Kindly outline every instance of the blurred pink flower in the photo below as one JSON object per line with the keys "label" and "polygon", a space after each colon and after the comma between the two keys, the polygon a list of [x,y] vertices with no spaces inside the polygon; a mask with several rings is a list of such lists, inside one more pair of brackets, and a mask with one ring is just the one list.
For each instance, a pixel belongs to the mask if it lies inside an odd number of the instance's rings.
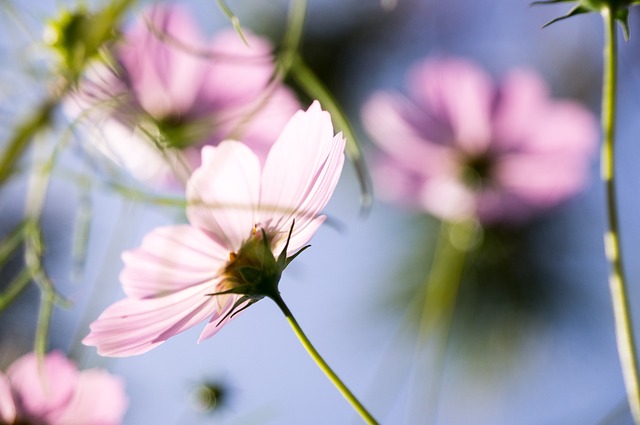
{"label": "blurred pink flower", "polygon": [[34,353],[27,354],[16,360],[9,368],[5,374],[0,373],[0,423],[5,424],[35,423],[45,425],[115,425],[120,424],[125,413],[128,402],[126,397],[122,380],[101,369],[89,369],[81,371],[59,351],[48,353],[41,364]]}
{"label": "blurred pink flower", "polygon": [[269,41],[247,32],[248,47],[232,29],[217,33],[209,43],[205,42],[188,14],[178,7],[155,6],[146,12],[114,47],[113,52],[117,65],[111,68],[102,62],[94,65],[66,105],[66,110],[73,119],[83,119],[92,131],[90,141],[102,153],[140,180],[161,188],[185,181],[200,162],[200,147],[209,144],[214,145],[227,138],[241,139],[264,159],[269,148],[287,121],[300,106],[291,90],[280,84],[271,83],[275,67]]}
{"label": "blurred pink flower", "polygon": [[518,222],[555,205],[582,189],[588,177],[590,161],[598,138],[596,121],[592,114],[575,101],[551,100],[545,83],[531,71],[517,70],[510,72],[497,88],[485,73],[472,63],[461,59],[428,59],[412,67],[408,79],[409,98],[390,92],[378,92],[364,106],[362,115],[365,128],[382,153],[376,159],[373,177],[381,197],[430,213],[444,220],[459,220],[475,216],[484,223]]}
{"label": "blurred pink flower", "polygon": [[160,227],[145,237],[140,248],[122,254],[125,265],[120,277],[127,298],[108,307],[91,326],[91,331],[82,343],[97,346],[99,354],[107,356],[129,356],[146,352],[173,336],[209,318],[199,341],[210,337],[238,312],[277,289],[280,274],[295,254],[301,251],[326,217],[318,215],[332,195],[342,170],[345,141],[341,134],[334,136],[330,115],[315,101],[306,112],[299,111],[290,120],[271,149],[263,166],[254,152],[241,142],[225,141],[218,146],[202,148],[202,165],[193,174],[187,185],[187,216],[191,225]]}

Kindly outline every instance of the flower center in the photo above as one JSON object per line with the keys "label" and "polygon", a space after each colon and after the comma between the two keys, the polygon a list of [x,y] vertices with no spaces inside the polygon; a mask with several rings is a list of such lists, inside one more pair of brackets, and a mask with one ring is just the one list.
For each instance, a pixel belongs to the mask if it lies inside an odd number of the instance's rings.
{"label": "flower center", "polygon": [[170,148],[183,149],[193,145],[198,145],[206,142],[207,138],[214,132],[211,124],[205,120],[175,115],[171,115],[154,121],[156,127],[159,134],[162,138],[162,143]]}
{"label": "flower center", "polygon": [[241,294],[257,301],[265,296],[277,293],[279,280],[283,269],[273,254],[270,245],[272,238],[264,230],[258,231],[255,228],[252,235],[237,252],[230,253],[228,262],[223,273],[225,277],[224,290],[229,293]]}
{"label": "flower center", "polygon": [[466,185],[473,190],[479,190],[491,184],[493,178],[494,166],[494,159],[489,153],[484,153],[478,155],[465,158],[462,162],[462,174],[461,178]]}
{"label": "flower center", "polygon": [[291,256],[287,258],[287,251],[295,222],[293,222],[285,245],[278,257],[274,256],[270,245],[274,236],[266,233],[264,229],[258,230],[257,226],[254,227],[251,237],[246,241],[238,251],[229,253],[229,260],[224,269],[223,274],[225,278],[218,291],[209,295],[213,296],[227,294],[235,294],[242,295],[220,320],[218,324],[222,323],[228,316],[232,317],[266,296],[275,300],[281,299],[278,287],[282,272],[294,258],[308,247],[307,245]]}

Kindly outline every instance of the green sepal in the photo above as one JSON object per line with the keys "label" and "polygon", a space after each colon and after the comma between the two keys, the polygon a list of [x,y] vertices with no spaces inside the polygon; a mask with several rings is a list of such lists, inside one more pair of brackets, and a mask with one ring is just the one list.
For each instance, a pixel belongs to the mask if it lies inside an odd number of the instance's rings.
{"label": "green sepal", "polygon": [[[629,34],[630,34],[628,21],[629,11],[629,7],[640,4],[640,0],[579,0],[576,5],[565,15],[552,20],[544,25],[543,28],[548,26],[554,23],[580,14],[593,12],[602,13],[606,10],[610,10],[614,17],[620,24],[624,34],[625,40],[629,40]],[[567,2],[575,1],[577,0],[539,0],[531,3],[532,6],[537,5],[543,5]]]}
{"label": "green sepal", "polygon": [[[550,21],[543,25],[543,29],[550,25],[555,23],[580,14],[592,12],[589,9],[581,5],[577,5],[569,11],[566,15],[556,18]],[[564,1],[566,0],[562,0],[560,1]],[[536,2],[539,3],[541,2]]]}

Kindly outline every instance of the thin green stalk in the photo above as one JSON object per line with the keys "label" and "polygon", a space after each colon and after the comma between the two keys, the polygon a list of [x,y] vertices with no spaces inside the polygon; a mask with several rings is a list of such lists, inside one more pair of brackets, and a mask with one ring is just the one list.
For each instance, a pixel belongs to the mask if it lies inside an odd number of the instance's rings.
{"label": "thin green stalk", "polygon": [[244,43],[245,45],[250,46],[243,31],[239,19],[227,5],[224,0],[217,0],[218,5],[221,10],[229,20],[233,27]]}
{"label": "thin green stalk", "polygon": [[29,270],[25,268],[10,282],[7,288],[0,296],[0,312],[1,312],[12,303],[15,298],[24,290],[31,280],[31,274]]}
{"label": "thin green stalk", "polygon": [[442,222],[430,271],[424,284],[426,292],[421,313],[419,332],[419,342],[424,342],[429,334],[436,328],[450,323],[465,264],[466,256],[476,236],[477,226],[473,220],[457,223]]}
{"label": "thin green stalk", "polygon": [[283,41],[283,51],[279,63],[280,69],[279,71],[281,80],[286,77],[293,63],[301,42],[307,6],[307,0],[291,0],[290,5],[286,32]]}
{"label": "thin green stalk", "polygon": [[602,104],[602,120],[603,142],[601,156],[601,172],[606,191],[606,200],[608,215],[608,229],[604,237],[606,256],[610,266],[609,282],[614,312],[617,347],[629,404],[635,423],[640,425],[640,382],[631,316],[621,252],[621,246],[616,196],[615,165],[615,139],[617,56],[617,48],[615,18],[613,11],[606,6],[601,12],[604,20],[605,34],[605,42],[603,54],[604,64]]}
{"label": "thin green stalk", "polygon": [[378,423],[374,418],[360,402],[325,361],[314,347],[301,328],[291,312],[284,302],[279,294],[274,294],[270,296],[281,310],[300,341],[311,357],[334,385],[353,407],[367,424],[372,425],[377,425]]}
{"label": "thin green stalk", "polygon": [[429,336],[440,336],[436,349],[436,356],[429,379],[432,385],[426,410],[422,399],[414,404],[422,406],[420,410],[430,412],[430,423],[436,423],[439,400],[439,396],[443,378],[446,353],[449,343],[451,327],[453,320],[456,302],[468,253],[477,237],[477,233],[479,228],[475,221],[470,220],[465,222],[453,223],[442,222],[430,271],[423,285],[424,298],[420,316],[415,359],[414,363],[418,365],[418,357]]}

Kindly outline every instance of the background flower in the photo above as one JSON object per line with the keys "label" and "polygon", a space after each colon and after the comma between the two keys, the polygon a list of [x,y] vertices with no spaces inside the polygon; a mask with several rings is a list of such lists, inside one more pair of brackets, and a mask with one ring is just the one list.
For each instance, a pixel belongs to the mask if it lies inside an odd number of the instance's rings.
{"label": "background flower", "polygon": [[95,64],[71,100],[67,102],[67,111],[72,118],[85,118],[92,131],[90,142],[109,158],[143,181],[162,186],[185,181],[200,161],[199,149],[206,144],[216,144],[226,138],[240,138],[258,152],[262,159],[286,122],[298,108],[298,103],[291,91],[280,83],[270,83],[275,71],[270,42],[247,31],[248,46],[231,29],[220,32],[206,43],[188,14],[178,7],[156,6],[143,13],[113,49],[115,64],[110,67],[102,63]]}
{"label": "background flower", "polygon": [[126,397],[122,380],[101,369],[89,369],[81,371],[59,351],[48,353],[41,364],[34,352],[27,354],[16,360],[8,369],[5,375],[0,372],[0,420],[4,423],[35,423],[49,425],[116,425],[121,423],[128,403]]}
{"label": "background flower", "polygon": [[408,98],[394,92],[380,92],[371,97],[362,110],[365,128],[382,153],[376,159],[374,178],[380,194],[387,199],[412,206],[446,220],[458,220],[475,216],[485,223],[521,221],[536,212],[550,208],[579,191],[588,177],[588,167],[597,141],[597,126],[591,113],[574,101],[551,100],[545,83],[533,72],[520,69],[509,72],[499,86],[495,86],[488,75],[471,62],[461,59],[427,59],[414,66],[408,75]]}

